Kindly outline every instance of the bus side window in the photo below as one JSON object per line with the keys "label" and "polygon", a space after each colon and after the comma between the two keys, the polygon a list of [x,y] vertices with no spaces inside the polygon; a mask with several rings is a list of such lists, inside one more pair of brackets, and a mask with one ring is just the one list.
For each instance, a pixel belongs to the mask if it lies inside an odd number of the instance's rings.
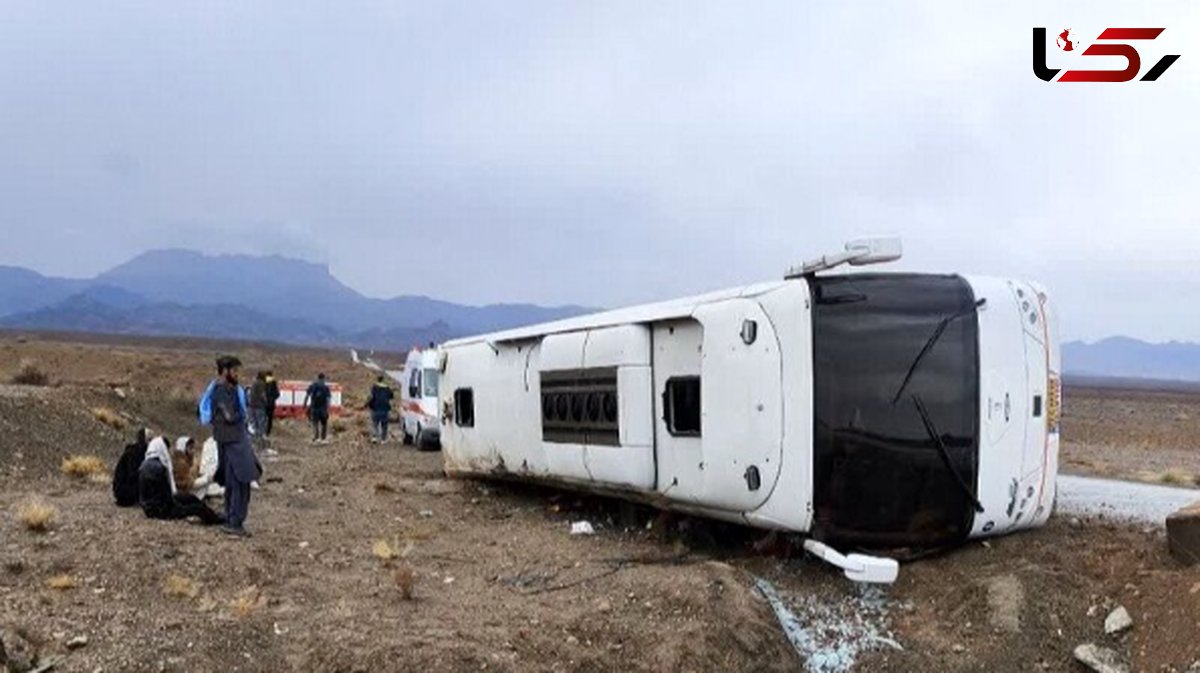
{"label": "bus side window", "polygon": [[695,376],[669,378],[664,393],[664,420],[669,432],[676,436],[701,436],[700,377]]}
{"label": "bus side window", "polygon": [[473,390],[470,388],[459,388],[454,391],[454,417],[456,425],[463,427],[474,427]]}

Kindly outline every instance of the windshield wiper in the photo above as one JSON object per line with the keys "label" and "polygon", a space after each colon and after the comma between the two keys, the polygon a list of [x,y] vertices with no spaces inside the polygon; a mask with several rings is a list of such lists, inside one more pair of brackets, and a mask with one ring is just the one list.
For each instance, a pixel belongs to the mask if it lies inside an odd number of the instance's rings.
{"label": "windshield wiper", "polygon": [[971,314],[986,304],[986,298],[981,298],[973,304],[972,308],[963,310],[945,317],[940,321],[932,334],[918,353],[909,367],[903,379],[892,400],[893,406],[897,403],[909,384],[918,367],[929,352],[941,337],[945,330],[952,321]]}
{"label": "windshield wiper", "polygon": [[920,397],[914,394],[912,398],[926,431],[938,450],[945,467],[952,475],[956,483],[967,497],[977,513],[984,513],[984,508],[974,492],[955,468],[948,450],[936,429],[931,418]]}

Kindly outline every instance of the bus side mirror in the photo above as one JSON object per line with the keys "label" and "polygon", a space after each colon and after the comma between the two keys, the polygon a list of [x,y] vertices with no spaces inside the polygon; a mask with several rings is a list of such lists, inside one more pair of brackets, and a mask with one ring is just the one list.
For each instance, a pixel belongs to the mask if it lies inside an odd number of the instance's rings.
{"label": "bus side mirror", "polygon": [[846,251],[854,253],[848,261],[851,266],[860,266],[895,261],[902,257],[902,243],[900,237],[883,237],[879,238],[867,238],[850,241],[846,245]]}

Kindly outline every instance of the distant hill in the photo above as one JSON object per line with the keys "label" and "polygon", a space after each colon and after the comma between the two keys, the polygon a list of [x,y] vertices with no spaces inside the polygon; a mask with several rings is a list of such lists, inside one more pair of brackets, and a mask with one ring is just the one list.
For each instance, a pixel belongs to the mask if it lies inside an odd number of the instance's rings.
{"label": "distant hill", "polygon": [[1150,343],[1127,337],[1116,336],[1091,343],[1076,341],[1065,343],[1062,347],[1063,365],[1066,374],[1078,376],[1153,379],[1169,381],[1200,381],[1200,344],[1187,342]]}
{"label": "distant hill", "polygon": [[368,298],[342,283],[323,265],[278,256],[208,255],[186,250],[161,250],[144,253],[92,279],[51,278],[19,267],[0,267],[0,327],[134,334],[241,338],[311,345],[343,345],[402,350],[412,345],[573,316],[594,310],[577,306],[544,307],[530,304],[462,305],[421,296],[402,295],[391,299]]}

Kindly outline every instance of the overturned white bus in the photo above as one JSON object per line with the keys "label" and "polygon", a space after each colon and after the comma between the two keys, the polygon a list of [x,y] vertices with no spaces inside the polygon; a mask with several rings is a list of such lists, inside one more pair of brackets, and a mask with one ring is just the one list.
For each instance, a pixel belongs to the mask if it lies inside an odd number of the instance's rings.
{"label": "overturned white bus", "polygon": [[845,253],[817,260],[777,281],[447,342],[441,349],[442,442],[447,473],[528,479],[639,499],[662,507],[810,536],[813,551],[847,568],[854,566],[820,542],[882,547],[935,546],[1042,525],[1054,504],[1061,391],[1056,319],[1044,289],[1024,281],[969,276],[895,273],[817,274],[841,263],[864,264],[898,258],[899,241],[879,239],[849,243]]}

